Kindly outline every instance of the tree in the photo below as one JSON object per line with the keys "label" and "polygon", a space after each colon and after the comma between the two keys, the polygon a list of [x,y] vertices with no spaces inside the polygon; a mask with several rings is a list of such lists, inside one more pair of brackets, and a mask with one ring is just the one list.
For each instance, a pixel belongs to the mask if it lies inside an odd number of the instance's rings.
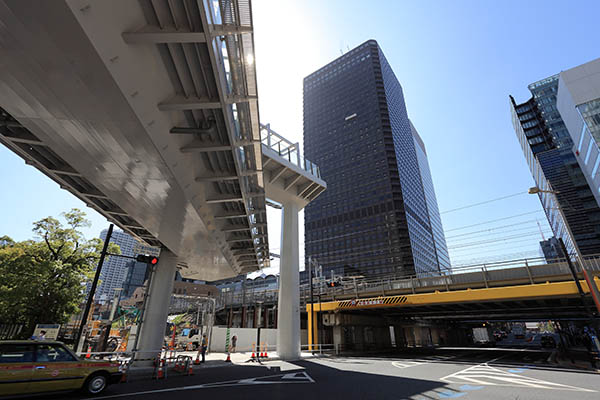
{"label": "tree", "polygon": [[[104,242],[99,239],[85,240],[79,229],[91,225],[85,217],[85,213],[78,209],[74,209],[62,214],[65,224],[50,216],[34,223],[33,231],[36,235],[36,240],[17,242],[6,236],[0,236],[0,322],[25,324],[24,334],[31,334],[36,324],[43,323],[57,323],[64,324],[71,316],[79,311],[79,305],[83,302],[85,295],[85,282],[89,281],[93,274]],[[120,250],[116,244],[110,244],[109,252],[119,254]]]}

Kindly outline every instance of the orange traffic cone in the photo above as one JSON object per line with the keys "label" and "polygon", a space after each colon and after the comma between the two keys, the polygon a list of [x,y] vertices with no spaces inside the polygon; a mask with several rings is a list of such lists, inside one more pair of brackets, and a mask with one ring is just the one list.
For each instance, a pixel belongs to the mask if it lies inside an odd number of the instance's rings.
{"label": "orange traffic cone", "polygon": [[123,369],[123,373],[121,378],[120,383],[126,383],[127,381],[127,377],[128,367],[127,367]]}
{"label": "orange traffic cone", "polygon": [[252,352],[251,357],[252,359],[256,358],[255,353],[255,344],[253,344],[252,347]]}
{"label": "orange traffic cone", "polygon": [[231,362],[230,355],[229,351],[227,354],[227,357],[225,361],[227,362]]}
{"label": "orange traffic cone", "polygon": [[194,362],[194,364],[199,365],[200,363],[200,357],[199,353],[198,353],[196,358]]}
{"label": "orange traffic cone", "polygon": [[91,356],[91,351],[92,347],[90,344],[88,347],[87,353],[85,357],[87,359],[89,359]]}
{"label": "orange traffic cone", "polygon": [[190,357],[188,364],[188,371],[187,375],[194,375],[193,368],[193,362],[192,364],[191,359]]}
{"label": "orange traffic cone", "polygon": [[160,379],[164,379],[164,372],[163,368],[164,364],[164,359],[161,359],[159,363],[158,370],[156,378],[157,380]]}

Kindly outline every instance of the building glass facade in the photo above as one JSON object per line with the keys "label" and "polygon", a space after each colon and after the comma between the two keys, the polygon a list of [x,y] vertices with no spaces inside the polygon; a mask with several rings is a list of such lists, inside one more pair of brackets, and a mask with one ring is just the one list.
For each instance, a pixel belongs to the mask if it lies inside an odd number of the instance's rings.
{"label": "building glass facade", "polygon": [[135,290],[139,287],[143,287],[145,282],[148,277],[149,268],[148,264],[135,261],[132,260],[126,263],[127,272],[125,280],[123,284],[122,298],[128,298],[132,296]]}
{"label": "building glass facade", "polygon": [[370,276],[384,274],[408,275],[438,273],[449,268],[446,246],[424,147],[408,118],[401,86],[376,42],[371,40],[352,50],[305,78],[304,83],[304,133],[305,155],[320,166],[323,179],[328,183],[328,189],[305,208],[305,253],[323,266],[325,276],[333,271],[337,274]]}
{"label": "building glass facade", "polygon": [[559,76],[555,75],[527,86],[533,95],[527,103],[517,104],[511,95],[510,100],[513,126],[536,184],[540,189],[559,192],[558,194],[540,193],[539,196],[551,227],[555,236],[563,239],[569,253],[574,253],[574,247],[566,229],[564,221],[558,210],[560,206],[574,235],[577,244],[584,255],[596,254],[600,253],[600,232],[598,228],[600,221],[600,210],[595,201],[591,190],[573,152],[574,143],[566,127],[556,106]]}
{"label": "building glass facade", "polygon": [[[96,299],[99,301],[107,301],[112,299],[114,288],[123,288],[128,272],[128,266],[131,260],[127,258],[119,257],[113,257],[109,256],[104,261],[100,275],[101,282],[98,287],[96,293]],[[139,246],[139,242],[132,236],[124,232],[114,230],[111,236],[110,242],[118,245],[121,251],[121,255],[133,257],[138,253],[133,253]],[[99,237],[104,241],[106,238],[107,230],[103,230]]]}

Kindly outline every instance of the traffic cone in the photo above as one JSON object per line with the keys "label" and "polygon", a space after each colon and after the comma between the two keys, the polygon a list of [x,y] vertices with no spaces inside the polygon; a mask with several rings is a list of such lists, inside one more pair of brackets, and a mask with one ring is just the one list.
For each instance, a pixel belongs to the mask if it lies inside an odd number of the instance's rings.
{"label": "traffic cone", "polygon": [[252,347],[252,352],[251,357],[252,359],[256,358],[255,353],[255,345],[253,342]]}
{"label": "traffic cone", "polygon": [[92,347],[90,344],[88,347],[87,353],[85,357],[87,359],[89,359],[91,356],[91,351]]}
{"label": "traffic cone", "polygon": [[161,359],[159,363],[156,379],[164,379],[164,372],[163,368],[164,364],[164,359]]}
{"label": "traffic cone", "polygon": [[194,375],[193,369],[193,365],[191,361],[191,356],[190,359],[188,361],[188,371],[187,375],[189,376],[190,375]]}
{"label": "traffic cone", "polygon": [[199,365],[200,363],[200,356],[198,352],[197,355],[197,356],[194,362],[195,365]]}
{"label": "traffic cone", "polygon": [[227,354],[227,357],[225,361],[227,362],[231,362],[230,355],[229,351]]}
{"label": "traffic cone", "polygon": [[128,367],[127,367],[123,369],[123,373],[121,378],[120,383],[126,383],[127,381],[127,379]]}

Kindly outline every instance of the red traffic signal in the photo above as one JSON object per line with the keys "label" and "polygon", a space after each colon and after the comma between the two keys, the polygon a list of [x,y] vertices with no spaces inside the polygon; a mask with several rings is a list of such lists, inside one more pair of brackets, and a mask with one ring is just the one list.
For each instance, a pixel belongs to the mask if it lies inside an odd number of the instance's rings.
{"label": "red traffic signal", "polygon": [[147,255],[137,255],[136,257],[136,261],[153,265],[155,265],[157,264],[159,260],[158,257]]}

